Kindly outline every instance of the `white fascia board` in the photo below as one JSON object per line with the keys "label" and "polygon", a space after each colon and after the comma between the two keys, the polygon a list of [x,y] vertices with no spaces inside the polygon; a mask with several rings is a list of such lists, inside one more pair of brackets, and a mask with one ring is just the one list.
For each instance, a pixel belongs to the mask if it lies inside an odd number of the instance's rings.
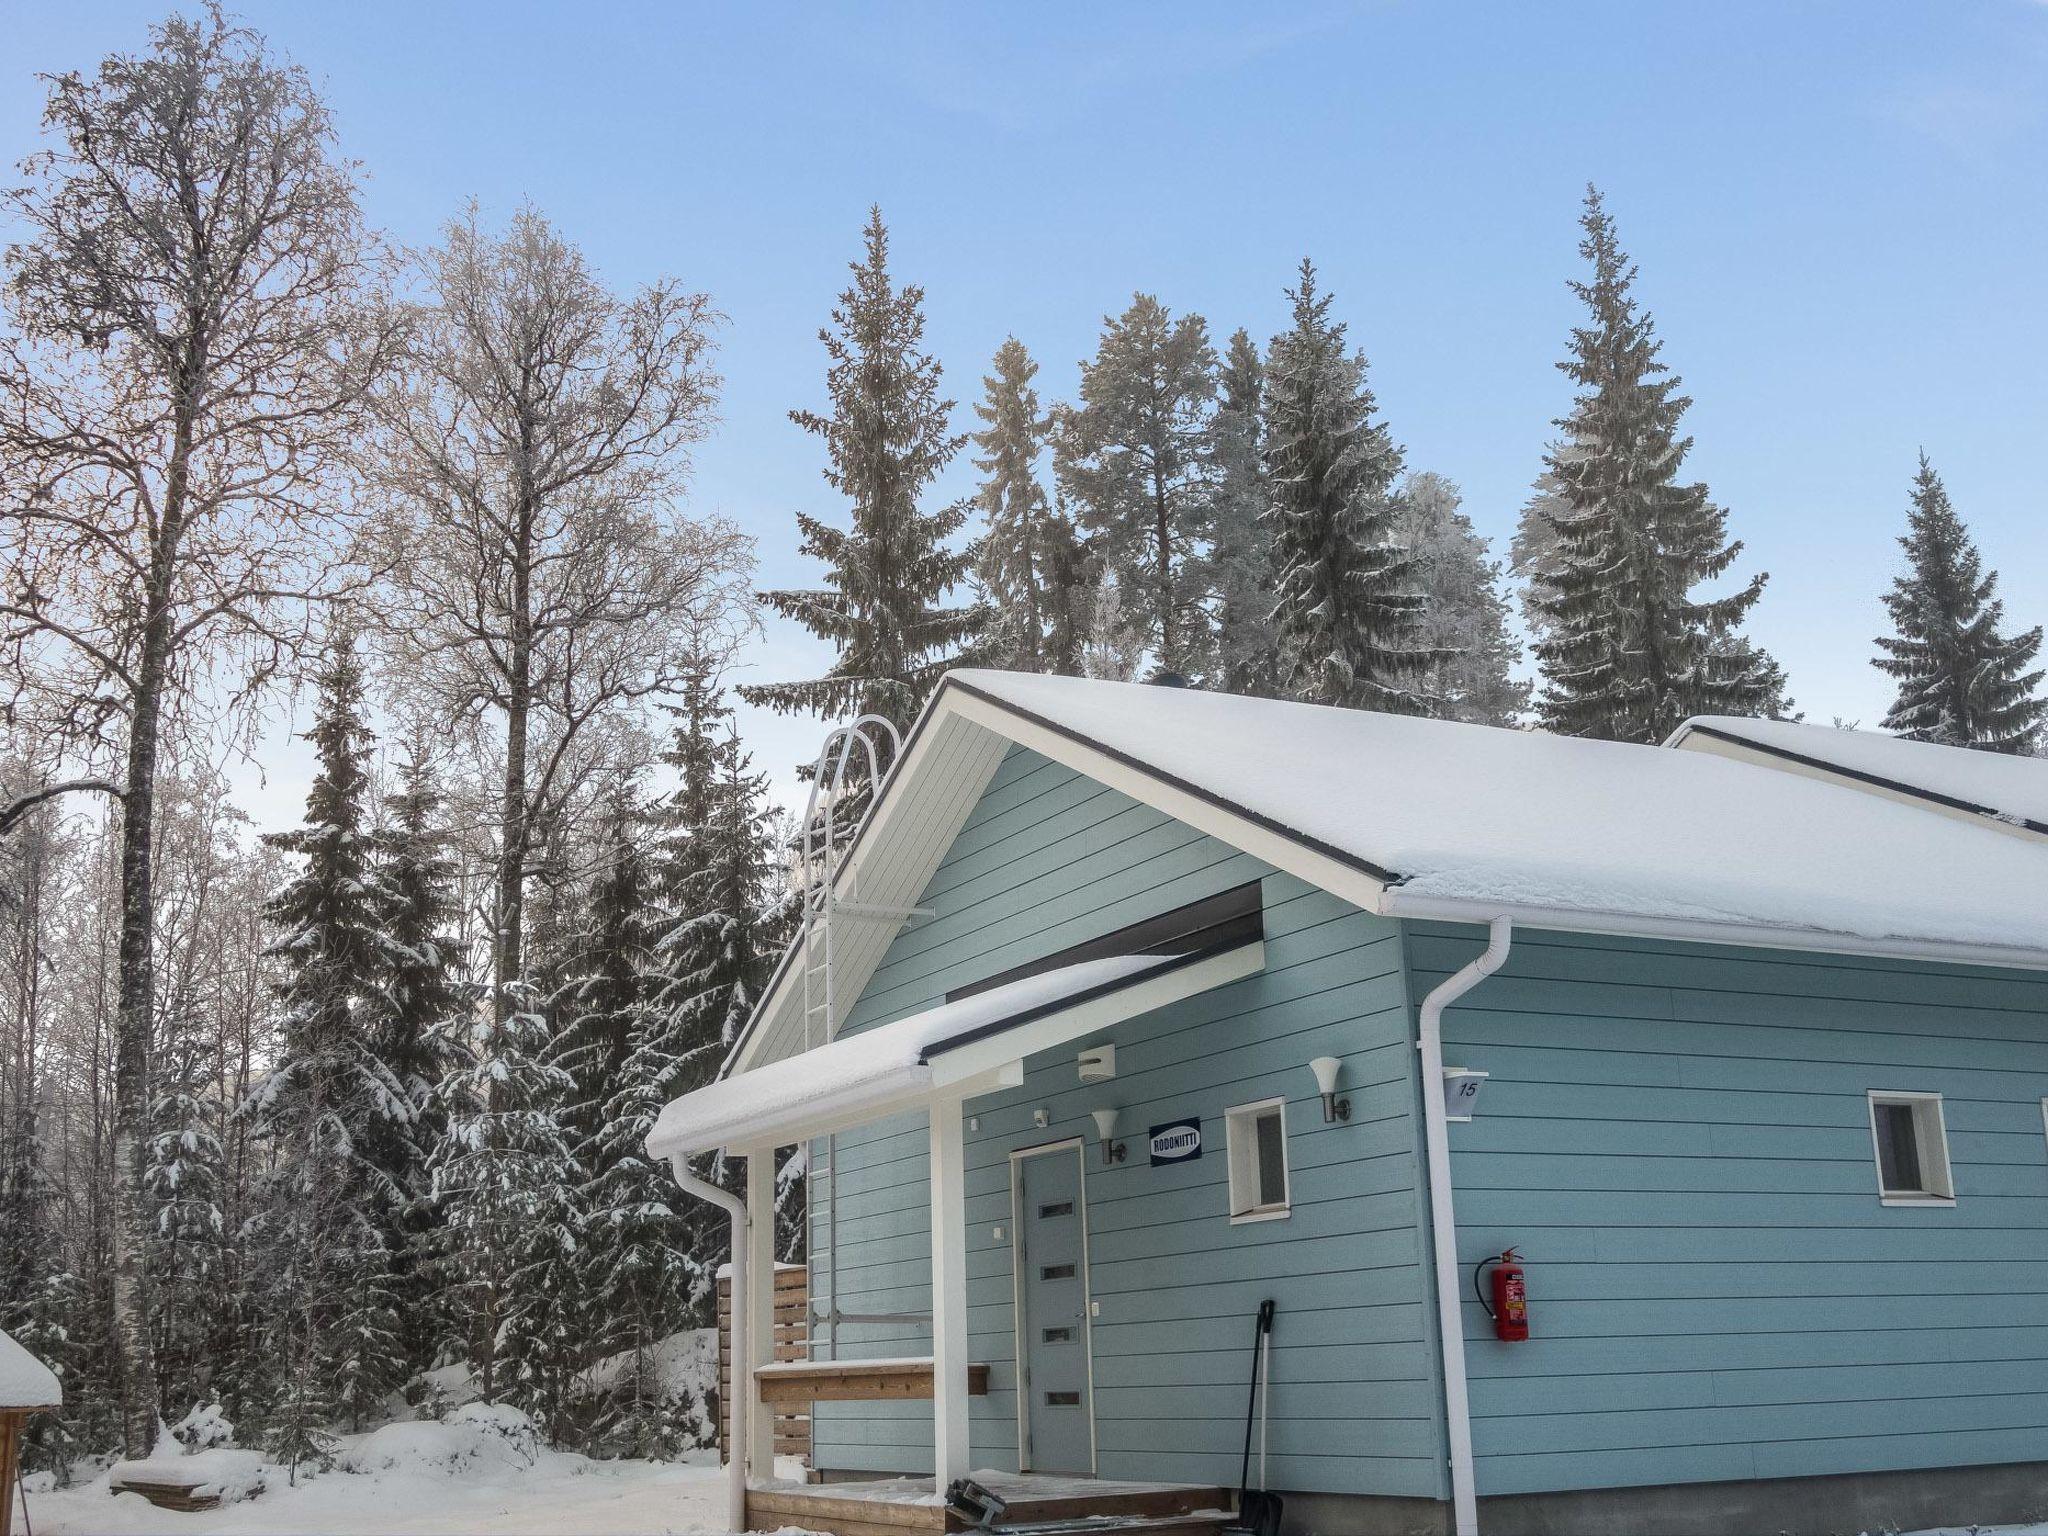
{"label": "white fascia board", "polygon": [[945,709],[1194,827],[1371,913],[1382,914],[1386,886],[1361,870],[1318,851],[1307,844],[1132,765],[1073,736],[1047,728],[1026,717],[957,688],[947,687],[939,695]]}
{"label": "white fascia board", "polygon": [[1398,887],[1387,890],[1382,911],[1389,917],[1483,925],[1498,915],[1511,918],[1517,927],[1650,939],[2029,970],[2048,969],[2048,950],[1904,939],[1876,939],[1824,930],[1787,928],[1707,920],[1673,919],[1477,900],[1437,898],[1405,892]]}
{"label": "white fascia board", "polygon": [[1257,973],[1264,968],[1264,945],[1260,940],[1175,969],[956,1048],[933,1052],[931,1062],[934,1089],[956,1086],[1021,1063],[1031,1055],[1053,1049],[1120,1022]]}

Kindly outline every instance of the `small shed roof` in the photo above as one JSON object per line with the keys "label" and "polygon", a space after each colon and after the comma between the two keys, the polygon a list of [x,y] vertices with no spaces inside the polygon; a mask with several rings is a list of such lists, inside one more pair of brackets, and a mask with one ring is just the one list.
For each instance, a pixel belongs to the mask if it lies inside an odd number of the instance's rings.
{"label": "small shed roof", "polygon": [[62,1387],[55,1373],[8,1334],[0,1331],[0,1411],[55,1408],[63,1403]]}

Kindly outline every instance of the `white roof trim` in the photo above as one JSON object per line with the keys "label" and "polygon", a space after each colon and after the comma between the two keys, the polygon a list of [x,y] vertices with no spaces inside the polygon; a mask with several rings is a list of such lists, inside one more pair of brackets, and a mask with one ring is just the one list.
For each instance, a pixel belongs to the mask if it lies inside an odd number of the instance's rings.
{"label": "white roof trim", "polygon": [[937,1100],[967,1096],[1022,1081],[1015,1067],[1027,1057],[1255,973],[1264,966],[1263,943],[1253,942],[1219,952],[1178,955],[1139,954],[1104,957],[1038,973],[714,1082],[666,1105],[647,1140],[649,1155],[663,1160],[721,1148],[780,1146],[907,1112]]}
{"label": "white roof trim", "polygon": [[2037,950],[1906,939],[1874,939],[1819,929],[1800,929],[1700,920],[1670,919],[1505,902],[1469,901],[1404,895],[1398,887],[1388,892],[1383,915],[1417,920],[1483,924],[1499,916],[1509,917],[1518,927],[1661,940],[2036,970],[2048,969],[2048,953]]}

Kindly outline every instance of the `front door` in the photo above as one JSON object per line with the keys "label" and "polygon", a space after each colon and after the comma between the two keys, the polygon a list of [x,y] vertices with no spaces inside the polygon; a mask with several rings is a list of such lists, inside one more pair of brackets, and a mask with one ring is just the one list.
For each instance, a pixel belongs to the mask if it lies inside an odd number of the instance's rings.
{"label": "front door", "polygon": [[1021,1455],[1027,1471],[1092,1474],[1094,1465],[1088,1329],[1088,1284],[1081,1142],[1075,1142],[1019,1154],[1012,1160],[1015,1219]]}

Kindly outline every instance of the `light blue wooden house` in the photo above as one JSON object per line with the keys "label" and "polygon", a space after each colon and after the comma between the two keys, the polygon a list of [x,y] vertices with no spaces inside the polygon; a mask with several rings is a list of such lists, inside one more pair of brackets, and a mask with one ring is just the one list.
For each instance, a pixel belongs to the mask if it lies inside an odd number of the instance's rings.
{"label": "light blue wooden house", "polygon": [[[1251,1481],[1282,1492],[1295,1531],[1834,1531],[2040,1516],[2048,1495],[2048,765],[1773,722],[1694,721],[1663,747],[1619,745],[1142,685],[966,671],[949,676],[911,734],[851,847],[812,892],[811,920],[716,1083],[669,1106],[649,1145],[735,1218],[734,1521],[850,1532],[953,1528],[931,1492],[971,1472],[1026,1514],[1192,1532],[1241,1477],[1260,1303],[1275,1302],[1268,1384],[1251,1430]],[[772,1362],[774,1152],[797,1145],[809,1160],[810,1360]],[[771,1406],[813,1397],[813,1486],[774,1483]],[[1528,1339],[1497,1338],[1483,1263],[1512,1247],[1525,1267]],[[690,1175],[686,1158],[719,1148],[748,1162],[743,1203]]]}

